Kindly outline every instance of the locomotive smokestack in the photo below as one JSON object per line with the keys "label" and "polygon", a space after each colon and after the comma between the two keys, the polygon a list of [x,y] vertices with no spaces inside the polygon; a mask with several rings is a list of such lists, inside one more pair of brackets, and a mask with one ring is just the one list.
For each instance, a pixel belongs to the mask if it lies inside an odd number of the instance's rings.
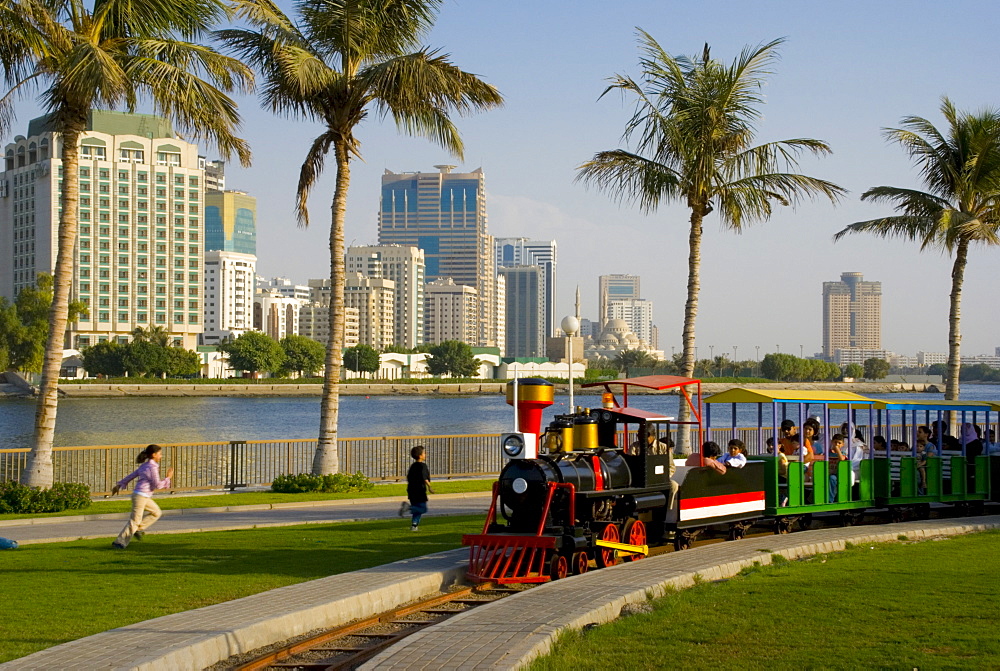
{"label": "locomotive smokestack", "polygon": [[[541,432],[541,423],[543,410],[553,404],[554,394],[554,386],[549,382],[540,378],[525,378],[517,381],[516,389],[517,393],[518,431],[539,436]],[[515,406],[514,391],[515,387],[514,382],[509,382],[506,387],[506,398],[509,405]]]}

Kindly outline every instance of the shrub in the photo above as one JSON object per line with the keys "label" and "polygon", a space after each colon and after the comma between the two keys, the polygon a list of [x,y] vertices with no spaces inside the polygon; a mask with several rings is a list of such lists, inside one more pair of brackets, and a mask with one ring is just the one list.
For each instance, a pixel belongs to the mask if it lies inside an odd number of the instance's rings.
{"label": "shrub", "polygon": [[324,475],[302,474],[292,474],[275,476],[271,486],[272,491],[283,493],[299,493],[312,492],[335,493],[358,492],[370,490],[375,486],[362,472],[351,474],[344,474],[340,473]]}
{"label": "shrub", "polygon": [[50,489],[33,488],[14,481],[0,482],[0,514],[6,513],[13,514],[46,513],[58,512],[69,509],[82,509],[90,506],[91,502],[89,486],[78,483],[54,483]]}

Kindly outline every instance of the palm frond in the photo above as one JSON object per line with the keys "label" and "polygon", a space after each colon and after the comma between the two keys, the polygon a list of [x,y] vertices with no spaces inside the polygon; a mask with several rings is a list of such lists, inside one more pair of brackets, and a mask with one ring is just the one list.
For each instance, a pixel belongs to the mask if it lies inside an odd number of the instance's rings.
{"label": "palm frond", "polygon": [[297,221],[301,227],[308,227],[310,223],[308,208],[308,200],[311,190],[322,171],[325,163],[325,158],[334,142],[336,136],[334,132],[328,131],[315,138],[301,167],[296,196],[296,209]]}
{"label": "palm frond", "polygon": [[638,202],[641,210],[648,213],[653,211],[664,201],[679,197],[681,193],[682,181],[681,175],[669,167],[639,155],[622,150],[612,150],[597,153],[590,161],[578,166],[576,180],[588,186],[592,185],[612,196],[616,201],[633,200]]}

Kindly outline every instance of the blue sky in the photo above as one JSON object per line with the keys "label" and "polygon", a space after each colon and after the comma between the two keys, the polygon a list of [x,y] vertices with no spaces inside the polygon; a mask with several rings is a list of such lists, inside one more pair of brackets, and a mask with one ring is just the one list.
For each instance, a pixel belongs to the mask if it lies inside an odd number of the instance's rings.
{"label": "blue sky", "polygon": [[[887,209],[858,202],[861,192],[874,185],[918,186],[916,174],[899,148],[885,143],[879,130],[913,114],[943,123],[937,109],[944,94],[965,110],[999,105],[1000,43],[996,38],[1000,8],[993,2],[638,2],[529,2],[522,0],[447,0],[427,44],[452,55],[453,62],[496,85],[508,101],[503,109],[458,121],[466,146],[465,160],[456,160],[426,140],[400,137],[392,123],[370,118],[358,130],[365,162],[353,163],[346,233],[347,244],[375,243],[380,177],[383,171],[431,171],[436,163],[456,163],[462,170],[485,169],[491,234],[558,241],[558,317],[572,312],[575,287],[581,286],[584,317],[596,318],[598,274],[625,273],[641,275],[643,297],[654,301],[661,349],[679,348],[686,280],[687,210],[671,205],[649,216],[574,182],[575,168],[598,151],[619,147],[622,128],[632,109],[616,95],[597,101],[608,77],[616,73],[639,75],[636,26],[650,32],[670,54],[695,54],[708,42],[715,57],[730,62],[744,45],[787,38],[766,89],[760,141],[809,136],[830,142],[834,156],[803,161],[804,172],[838,183],[851,192],[838,207],[818,201],[783,210],[739,236],[720,230],[717,219],[706,219],[698,332],[699,356],[723,353],[743,359],[775,351],[810,354],[821,349],[821,284],[852,270],[883,283],[883,346],[898,352],[946,351],[951,260],[935,252],[920,253],[916,244],[857,236],[833,244],[832,235],[847,224],[887,213]],[[246,135],[254,149],[254,167],[228,169],[227,186],[248,191],[259,200],[258,268],[264,276],[287,276],[300,283],[328,274],[327,235],[333,179],[332,160],[310,203],[314,224],[308,231],[296,228],[293,208],[298,166],[319,127],[272,117],[251,98],[241,101]],[[991,353],[1000,343],[1000,319],[995,292],[1000,250],[975,248],[970,256],[962,309],[964,354]]]}

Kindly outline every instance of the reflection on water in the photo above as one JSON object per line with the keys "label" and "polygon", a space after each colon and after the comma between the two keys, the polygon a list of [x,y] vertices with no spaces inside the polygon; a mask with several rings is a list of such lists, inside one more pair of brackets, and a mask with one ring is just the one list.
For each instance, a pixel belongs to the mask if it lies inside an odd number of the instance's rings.
{"label": "reflection on water", "polygon": [[[204,397],[166,398],[122,398],[106,399],[66,399],[60,400],[55,444],[59,446],[107,445],[214,441],[315,438],[318,432],[319,398],[226,398]],[[512,429],[514,415],[501,394],[467,397],[343,396],[340,400],[340,433],[345,437],[412,436],[496,433]],[[0,400],[0,446],[7,448],[29,447],[33,424],[34,404],[33,400]],[[677,412],[676,396],[647,396],[630,399],[638,407],[672,416]],[[1000,385],[965,385],[961,397],[970,400],[1000,400]],[[742,405],[736,421],[739,426],[757,426],[756,408]],[[729,426],[732,422],[730,410],[717,407],[712,413],[712,426]],[[543,421],[547,424],[555,414],[566,412],[567,396],[556,396],[556,404],[546,410]],[[872,397],[940,399],[942,394],[897,394]],[[577,405],[598,406],[600,396],[577,396]]]}

